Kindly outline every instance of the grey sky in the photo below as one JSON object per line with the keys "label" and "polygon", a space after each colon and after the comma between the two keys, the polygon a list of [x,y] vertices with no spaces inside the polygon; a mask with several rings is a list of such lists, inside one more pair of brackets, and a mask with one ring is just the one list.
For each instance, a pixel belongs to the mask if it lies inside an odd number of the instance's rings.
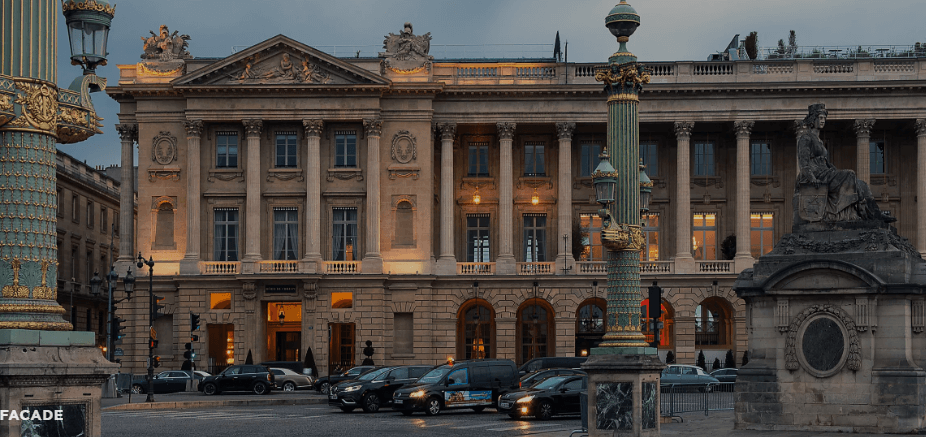
{"label": "grey sky", "polygon": [[[452,2],[443,0],[339,0],[335,1],[293,0],[264,1],[258,0],[176,0],[118,2],[109,40],[109,64],[97,70],[114,85],[118,80],[117,64],[135,64],[143,50],[141,38],[162,25],[191,36],[189,51],[195,57],[224,57],[230,55],[234,46],[247,47],[279,34],[330,52],[330,46],[361,46],[361,56],[376,56],[387,33],[398,33],[406,21],[413,23],[416,34],[432,33],[432,47],[454,44],[552,44],[557,30],[564,44],[567,40],[569,62],[604,62],[617,48],[617,43],[604,26],[604,16],[620,0],[477,0]],[[709,54],[723,49],[735,34],[743,36],[757,30],[761,47],[772,47],[795,29],[799,46],[911,45],[917,41],[926,42],[926,34],[921,19],[926,11],[925,0],[786,0],[768,1],[746,0],[633,0],[629,3],[640,13],[642,23],[627,47],[643,61],[705,60]],[[58,145],[61,150],[92,165],[119,164],[120,144],[114,126],[118,121],[118,104],[101,93],[93,94],[94,105],[104,119],[103,134],[75,145]],[[59,85],[66,86],[81,70],[69,64],[67,36],[63,16],[59,24]],[[339,50],[356,51],[356,47],[343,47]]]}

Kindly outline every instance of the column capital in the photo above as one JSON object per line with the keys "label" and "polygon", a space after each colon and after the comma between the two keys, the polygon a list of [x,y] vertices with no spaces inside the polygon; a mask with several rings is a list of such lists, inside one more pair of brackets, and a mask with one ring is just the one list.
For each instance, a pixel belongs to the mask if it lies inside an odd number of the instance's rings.
{"label": "column capital", "polygon": [[558,137],[561,140],[571,140],[576,126],[575,122],[559,122],[555,124]]}
{"label": "column capital", "polygon": [[919,119],[915,120],[915,129],[918,136],[926,136],[926,119]]}
{"label": "column capital", "polygon": [[184,122],[184,127],[187,133],[187,137],[201,137],[204,126],[204,122],[200,119],[191,119]]}
{"label": "column capital", "polygon": [[734,129],[736,132],[737,137],[749,137],[753,128],[755,121],[740,120],[742,121],[734,121]]}
{"label": "column capital", "polygon": [[242,121],[245,128],[247,137],[251,137],[253,136],[255,137],[260,135],[263,125],[262,120],[258,119],[247,119]]}
{"label": "column capital", "polygon": [[305,131],[305,135],[308,137],[320,137],[322,133],[324,125],[323,120],[313,119],[304,119],[303,124]]}
{"label": "column capital", "polygon": [[853,128],[857,136],[864,137],[870,136],[871,130],[875,122],[875,119],[856,119],[853,124]]}
{"label": "column capital", "polygon": [[516,123],[512,122],[499,122],[496,124],[498,133],[500,139],[505,139],[509,140],[513,139],[516,127]]}
{"label": "column capital", "polygon": [[116,124],[115,126],[120,137],[122,141],[133,141],[137,142],[138,138],[138,125],[130,123],[125,123],[121,124]]}
{"label": "column capital", "polygon": [[681,137],[689,138],[694,127],[695,122],[684,121],[680,122],[675,122],[674,127],[675,133],[678,138],[683,138]]}
{"label": "column capital", "polygon": [[382,133],[382,118],[373,118],[371,119],[364,119],[363,122],[364,131],[367,136],[376,137],[380,137]]}
{"label": "column capital", "polygon": [[435,124],[434,128],[440,135],[442,140],[450,140],[454,139],[457,127],[456,123],[447,122],[443,123],[439,123]]}

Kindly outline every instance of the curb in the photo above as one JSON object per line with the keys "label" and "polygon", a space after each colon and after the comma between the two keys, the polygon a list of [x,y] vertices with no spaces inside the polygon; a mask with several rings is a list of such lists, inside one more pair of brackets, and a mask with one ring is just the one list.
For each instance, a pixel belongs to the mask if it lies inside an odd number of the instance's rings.
{"label": "curb", "polygon": [[179,409],[220,407],[231,406],[261,406],[284,405],[302,405],[327,404],[327,399],[277,399],[255,400],[235,400],[213,401],[188,401],[158,402],[148,403],[144,402],[136,403],[129,403],[102,408],[106,411],[131,410]]}

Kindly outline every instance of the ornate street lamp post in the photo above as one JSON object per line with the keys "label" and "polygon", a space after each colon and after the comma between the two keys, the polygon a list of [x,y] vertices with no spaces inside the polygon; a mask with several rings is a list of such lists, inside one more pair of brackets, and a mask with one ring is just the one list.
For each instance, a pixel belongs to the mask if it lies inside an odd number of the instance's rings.
{"label": "ornate street lamp post", "polygon": [[156,297],[153,292],[153,267],[155,263],[152,256],[147,261],[138,253],[136,266],[140,271],[144,266],[148,266],[149,270],[148,274],[149,280],[149,326],[148,355],[147,378],[148,386],[146,402],[154,402],[153,392],[155,388],[153,384],[155,363],[154,352],[157,342],[156,336],[153,324],[157,316]]}
{"label": "ornate street lamp post", "polygon": [[583,367],[589,374],[589,434],[593,436],[614,434],[641,436],[659,435],[659,375],[663,366],[655,348],[651,348],[641,330],[640,252],[644,246],[644,237],[641,225],[641,212],[647,208],[652,184],[639,166],[639,125],[637,109],[642,86],[649,82],[649,75],[634,55],[627,50],[626,44],[640,23],[640,15],[623,0],[605,18],[606,26],[620,44],[619,50],[609,58],[609,65],[596,72],[596,80],[604,83],[608,99],[607,146],[601,156],[601,161],[592,176],[602,219],[602,242],[607,250],[607,306],[606,333],[600,346],[591,350],[589,359]]}

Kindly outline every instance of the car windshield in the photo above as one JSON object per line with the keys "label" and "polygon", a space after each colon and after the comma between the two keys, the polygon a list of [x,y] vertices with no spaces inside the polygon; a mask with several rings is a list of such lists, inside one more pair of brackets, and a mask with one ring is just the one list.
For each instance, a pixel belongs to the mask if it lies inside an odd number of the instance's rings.
{"label": "car windshield", "polygon": [[419,379],[417,382],[422,383],[435,383],[440,381],[450,370],[450,366],[445,365],[434,369],[430,371]]}
{"label": "car windshield", "polygon": [[357,380],[364,381],[368,381],[373,380],[378,378],[385,373],[385,372],[390,369],[386,368],[387,369],[380,369],[372,371],[365,373],[357,378]]}
{"label": "car windshield", "polygon": [[566,376],[554,376],[542,380],[542,381],[536,383],[530,388],[539,389],[548,389],[555,386],[560,383],[568,377]]}

